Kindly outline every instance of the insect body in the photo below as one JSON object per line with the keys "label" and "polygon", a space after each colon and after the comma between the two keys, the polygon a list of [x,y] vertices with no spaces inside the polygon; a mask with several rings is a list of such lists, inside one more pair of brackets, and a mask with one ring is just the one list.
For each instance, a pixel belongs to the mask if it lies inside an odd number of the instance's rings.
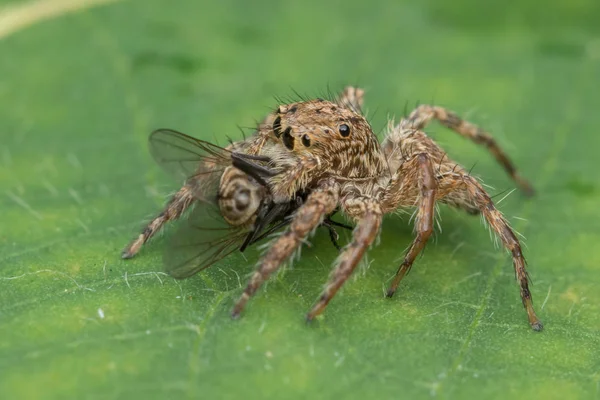
{"label": "insect body", "polygon": [[[176,278],[186,278],[209,266],[237,249],[241,251],[289,223],[289,217],[306,199],[307,194],[301,191],[284,203],[274,203],[264,179],[275,174],[271,169],[263,165],[269,161],[267,157],[254,156],[232,151],[169,129],[159,129],[150,134],[150,143],[153,156],[164,168],[185,179],[185,184],[171,199],[164,210],[148,224],[141,234],[124,249],[122,258],[130,258],[136,255],[142,245],[161,229],[165,223],[178,218],[195,205],[188,226],[174,237],[180,242],[173,247],[171,253],[180,253],[167,263],[167,271]],[[339,237],[334,227],[352,228],[347,225],[335,222],[328,217],[321,224],[329,230],[334,247],[339,248],[337,241]],[[194,242],[200,233],[203,239]]]}
{"label": "insect body", "polygon": [[226,222],[233,226],[237,226],[250,223],[257,212],[262,200],[266,195],[266,189],[250,177],[240,170],[234,167],[228,167],[221,176],[218,197],[218,204],[221,213]]}
{"label": "insect body", "polygon": [[[302,244],[310,233],[323,223],[327,224],[331,214],[338,209],[356,223],[351,242],[342,249],[328,283],[306,319],[311,320],[320,314],[351,274],[380,231],[383,215],[405,208],[415,208],[416,237],[406,253],[387,294],[391,297],[432,234],[436,203],[442,203],[465,210],[471,214],[481,213],[511,255],[523,302],[531,327],[538,331],[543,328],[533,308],[525,262],[519,241],[480,183],[458,164],[450,160],[442,149],[422,131],[433,118],[463,136],[486,146],[508,173],[527,194],[532,192],[531,186],[518,175],[513,164],[489,134],[444,108],[425,105],[419,106],[398,124],[390,123],[384,141],[380,144],[366,119],[361,114],[362,90],[348,88],[336,101],[316,99],[281,105],[261,124],[253,137],[233,145],[236,151],[223,158],[222,154],[206,160],[211,166],[211,171],[233,165],[264,187],[267,200],[258,207],[241,193],[254,193],[260,197],[261,189],[245,192],[243,185],[234,190],[242,200],[237,208],[231,204],[231,198],[220,207],[234,221],[234,214],[243,219],[255,210],[255,221],[272,221],[283,216],[290,226],[272,242],[233,309],[232,316],[237,317],[265,280],[281,266]],[[201,198],[214,178],[196,165],[180,197],[167,206],[164,220],[172,219],[172,215],[180,215],[179,211],[186,198]],[[275,217],[265,218],[264,204],[273,211],[282,207]],[[194,261],[201,266],[205,256]],[[300,193],[304,196],[301,202],[295,202]],[[136,247],[135,242],[125,253]]]}

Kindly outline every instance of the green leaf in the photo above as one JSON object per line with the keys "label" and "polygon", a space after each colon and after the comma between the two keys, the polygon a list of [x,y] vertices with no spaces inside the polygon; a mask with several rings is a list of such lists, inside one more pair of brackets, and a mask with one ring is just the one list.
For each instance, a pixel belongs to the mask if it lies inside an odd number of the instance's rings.
{"label": "green leaf", "polygon": [[[599,140],[600,8],[596,0],[566,3],[558,0],[490,4],[474,0],[409,2],[281,1],[158,2],[158,0],[107,3],[35,19],[41,3],[26,3],[35,20],[7,33],[6,7],[0,13],[0,164],[0,397],[6,399],[65,398],[431,398],[600,398],[600,249],[598,153]],[[413,236],[408,217],[387,217],[377,246],[316,323],[307,326],[303,319],[326,280],[336,253],[324,232],[319,232],[293,267],[275,277],[255,296],[238,322],[228,315],[257,259],[256,251],[245,259],[235,254],[194,278],[178,282],[162,274],[162,238],[147,245],[135,260],[121,261],[119,252],[178,186],[150,160],[146,138],[153,128],[168,127],[223,144],[227,135],[240,138],[236,125],[251,126],[275,105],[274,95],[286,97],[294,90],[315,96],[353,83],[367,89],[366,105],[376,130],[384,128],[387,115],[400,115],[418,101],[446,106],[491,131],[538,190],[532,200],[514,193],[499,205],[526,240],[533,298],[546,330],[537,334],[528,327],[508,254],[495,248],[479,219],[442,207],[442,227],[391,300],[382,294]],[[436,124],[426,129],[453,157],[493,186],[492,195],[514,187],[486,151]],[[2,0],[7,7],[21,4]]]}

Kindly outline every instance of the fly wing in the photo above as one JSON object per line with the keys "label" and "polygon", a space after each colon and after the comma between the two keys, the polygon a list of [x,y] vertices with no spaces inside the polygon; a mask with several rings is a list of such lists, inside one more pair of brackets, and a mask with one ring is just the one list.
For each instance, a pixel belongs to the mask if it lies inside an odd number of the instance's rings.
{"label": "fly wing", "polygon": [[243,251],[248,247],[281,229],[290,223],[290,216],[299,204],[295,201],[285,204],[263,203],[253,223],[245,226],[231,226],[224,220],[217,207],[205,202],[198,202],[187,220],[173,236],[168,250],[165,254],[165,263],[168,273],[174,277],[180,279],[189,277],[206,268],[237,250]]}
{"label": "fly wing", "polygon": [[217,205],[217,197],[220,180],[226,168],[233,166],[248,174],[259,184],[266,185],[265,179],[273,176],[277,173],[269,167],[269,159],[265,157],[234,152],[170,129],[160,129],[151,133],[149,141],[152,156],[165,170],[191,187],[196,201],[192,212],[173,235],[167,250],[164,254],[166,270],[173,277],[181,279],[191,276],[215,263],[238,249],[242,250],[247,246],[262,238],[261,234],[270,233],[282,227],[281,221],[288,211],[286,206],[273,215],[265,216],[257,215],[257,225],[249,224],[245,226],[232,226],[224,220]]}
{"label": "fly wing", "polygon": [[177,131],[169,129],[158,129],[151,133],[149,140],[150,150],[153,157],[161,167],[176,178],[191,185],[196,198],[214,202],[218,188],[218,184],[225,168],[232,165],[232,153],[221,147],[192,137]]}
{"label": "fly wing", "polygon": [[165,271],[175,278],[180,279],[189,277],[208,267],[227,256],[239,248],[250,231],[250,227],[239,226],[235,227],[228,224],[222,217],[217,207],[212,204],[204,202],[198,202],[189,216],[172,236],[164,256]]}

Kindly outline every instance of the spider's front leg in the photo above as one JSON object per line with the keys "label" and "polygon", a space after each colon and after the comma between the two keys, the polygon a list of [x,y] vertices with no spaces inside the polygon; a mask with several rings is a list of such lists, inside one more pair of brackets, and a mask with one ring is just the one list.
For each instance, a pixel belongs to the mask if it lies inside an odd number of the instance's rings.
{"label": "spider's front leg", "polygon": [[276,239],[259,263],[259,267],[254,273],[240,298],[235,305],[232,314],[233,319],[239,317],[250,297],[254,295],[265,280],[285,262],[302,243],[309,234],[321,224],[325,216],[333,212],[338,205],[339,189],[338,185],[333,182],[326,182],[310,194],[305,202],[297,211],[288,230]]}
{"label": "spider's front leg", "polygon": [[380,205],[371,199],[359,198],[348,200],[344,203],[345,212],[359,220],[353,233],[353,241],[344,247],[336,262],[337,266],[333,271],[327,284],[318,301],[312,309],[307,315],[306,320],[310,321],[323,312],[328,303],[335,295],[339,289],[351,275],[368,248],[376,238],[380,228],[382,220],[382,213]]}
{"label": "spider's front leg", "polygon": [[193,191],[191,186],[186,183],[178,192],[174,194],[160,214],[147,224],[147,225],[137,237],[125,247],[121,254],[122,258],[127,259],[134,257],[140,250],[143,245],[169,222],[177,219],[187,210],[194,201]]}
{"label": "spider's front leg", "polygon": [[[432,163],[429,156],[425,153],[420,153],[404,163],[393,177],[386,189],[383,202],[386,212],[391,211],[401,206],[410,206],[417,205],[417,211],[415,224],[416,236],[406,254],[386,295],[392,297],[402,279],[410,269],[415,259],[425,246],[433,231],[433,222],[435,211],[435,203],[437,188],[437,183],[434,175]],[[413,182],[418,182],[417,186]]]}

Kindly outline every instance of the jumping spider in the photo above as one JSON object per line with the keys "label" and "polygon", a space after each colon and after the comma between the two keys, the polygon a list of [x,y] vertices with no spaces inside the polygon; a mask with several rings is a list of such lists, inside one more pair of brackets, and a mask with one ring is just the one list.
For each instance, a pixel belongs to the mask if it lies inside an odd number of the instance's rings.
{"label": "jumping spider", "polygon": [[[238,317],[262,283],[286,261],[318,226],[329,223],[331,214],[339,210],[356,224],[351,242],[342,249],[325,289],[306,318],[311,320],[321,313],[355,268],[380,231],[383,215],[404,208],[416,208],[415,221],[416,235],[387,292],[388,297],[392,296],[432,233],[436,202],[444,203],[472,214],[482,214],[507,250],[511,253],[522,300],[531,326],[537,332],[544,327],[534,312],[525,262],[518,239],[481,184],[462,167],[448,158],[446,153],[422,131],[434,119],[462,136],[486,147],[525,193],[532,194],[534,189],[519,175],[509,158],[488,133],[440,106],[420,105],[397,124],[390,123],[384,140],[381,145],[361,111],[363,90],[349,87],[337,98],[331,101],[321,99],[305,100],[281,105],[262,122],[253,136],[223,149],[172,131],[159,130],[153,144],[179,151],[187,146],[196,157],[155,157],[165,163],[174,162],[187,178],[185,185],[173,197],[163,212],[146,227],[141,235],[124,250],[123,257],[128,258],[136,254],[142,245],[167,222],[177,218],[193,203],[207,199],[207,193],[219,193],[212,201],[217,204],[227,228],[242,228],[235,240],[230,240],[216,251],[199,254],[171,272],[175,277],[189,276],[232,251],[243,237],[247,246],[264,231],[269,232],[289,223],[287,229],[272,242],[233,309],[232,317]],[[208,242],[207,250],[223,240]]]}

